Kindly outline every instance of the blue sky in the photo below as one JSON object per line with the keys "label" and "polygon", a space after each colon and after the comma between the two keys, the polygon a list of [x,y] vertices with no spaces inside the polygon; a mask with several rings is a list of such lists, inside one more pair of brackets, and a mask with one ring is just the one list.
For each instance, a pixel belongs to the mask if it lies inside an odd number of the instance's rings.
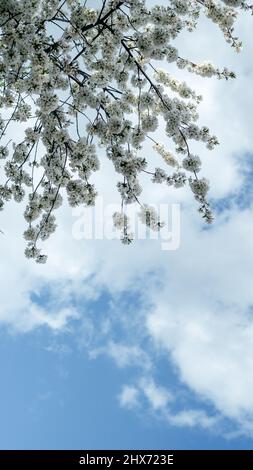
{"label": "blue sky", "polygon": [[[54,352],[46,350],[55,343],[56,338],[45,328],[44,330],[20,336],[7,335],[2,330],[0,352],[1,381],[0,424],[0,440],[2,449],[118,449],[168,449],[191,449],[196,447],[206,449],[243,449],[252,448],[252,440],[244,438],[226,440],[223,436],[194,429],[189,430],[173,428],[165,424],[163,420],[148,413],[133,413],[119,407],[116,398],[120,383],[124,382],[129,375],[125,370],[119,371],[109,359],[102,357],[91,361],[80,347],[75,344],[71,335],[65,334],[57,338],[57,343],[61,345],[62,351]],[[166,380],[168,364],[161,360],[159,364],[161,378]],[[132,376],[137,371],[131,371]]]}
{"label": "blue sky", "polygon": [[[150,448],[197,449],[253,449],[253,306],[252,273],[253,260],[252,143],[253,64],[249,52],[253,50],[252,18],[243,14],[238,23],[238,32],[245,45],[241,55],[234,54],[211,23],[204,19],[195,34],[195,41],[179,41],[182,56],[200,60],[209,59],[221,66],[226,65],[237,71],[237,81],[226,82],[176,73],[205,97],[199,108],[201,124],[208,125],[222,144],[212,153],[197,144],[192,150],[200,154],[203,162],[203,175],[210,179],[210,194],[216,213],[215,224],[206,231],[196,211],[196,204],[187,190],[172,191],[160,185],[144,184],[142,201],[156,204],[181,203],[181,241],[177,251],[162,251],[160,241],[138,240],[127,248],[117,241],[76,239],[73,228],[78,216],[65,205],[58,211],[58,230],[43,247],[49,262],[42,267],[24,258],[23,221],[23,208],[11,203],[1,215],[0,272],[0,368],[2,377],[0,391],[0,448],[5,449],[76,449]],[[106,207],[118,202],[114,185],[117,181],[109,163],[102,160],[102,170],[96,177],[97,187]],[[22,139],[22,129],[16,137]]]}

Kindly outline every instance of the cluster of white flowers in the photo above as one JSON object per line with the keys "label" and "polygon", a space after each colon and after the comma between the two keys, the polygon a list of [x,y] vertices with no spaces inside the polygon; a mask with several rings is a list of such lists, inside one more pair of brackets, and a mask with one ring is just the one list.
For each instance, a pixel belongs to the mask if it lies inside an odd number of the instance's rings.
{"label": "cluster of white flowers", "polygon": [[[205,77],[209,78],[216,75],[219,79],[223,78],[227,80],[230,78],[236,78],[234,71],[230,71],[225,67],[221,70],[214,65],[208,61],[198,64],[192,62],[186,59],[180,58],[177,61],[177,66],[181,69],[186,69],[190,72]],[[180,85],[176,91],[180,92]],[[201,97],[197,97],[197,99],[201,100]],[[188,91],[188,96],[190,92],[193,91]]]}
{"label": "cluster of white flowers", "polygon": [[191,98],[195,101],[200,102],[202,98],[200,95],[196,95],[196,92],[189,87],[186,83],[187,82],[180,82],[174,78],[172,77],[166,72],[164,70],[158,69],[155,75],[156,81],[170,87],[172,91],[176,92],[177,93],[183,98]]}
{"label": "cluster of white flowers", "polygon": [[148,227],[155,231],[159,231],[163,226],[163,222],[161,222],[157,213],[155,209],[151,206],[144,204],[141,208],[140,212],[139,213],[139,217],[142,223],[146,225]]}
{"label": "cluster of white flowers", "polygon": [[227,42],[231,43],[236,49],[239,53],[241,46],[241,42],[236,38],[232,36],[234,22],[236,18],[237,14],[235,7],[242,6],[243,2],[239,0],[222,0],[228,6],[223,6],[221,2],[218,2],[214,0],[207,0],[204,1],[206,8],[206,13],[209,18],[220,27],[223,32]]}
{"label": "cluster of white flowers", "polygon": [[200,171],[201,163],[199,156],[197,156],[189,154],[183,161],[183,168],[187,170],[194,173]]}
{"label": "cluster of white flowers", "polygon": [[[202,12],[221,28],[226,40],[238,51],[241,43],[233,34],[236,17],[240,9],[252,11],[253,7],[240,0],[168,0],[166,4],[153,5],[147,0],[99,0],[94,8],[93,0],[7,0],[0,0],[0,105],[4,110],[4,119],[0,117],[0,159],[6,178],[0,186],[0,209],[12,198],[18,202],[25,199],[27,203],[24,216],[29,226],[23,235],[28,243],[25,255],[43,264],[47,259],[37,246],[38,240],[44,240],[54,232],[56,225],[54,212],[62,203],[65,192],[71,206],[95,204],[96,190],[90,179],[93,173],[99,170],[98,147],[103,146],[121,179],[117,184],[122,206],[122,213],[114,214],[114,223],[122,232],[122,241],[129,244],[132,240],[128,220],[124,213],[124,204],[137,203],[141,205],[141,218],[150,228],[158,230],[161,225],[154,211],[139,200],[142,190],[139,180],[140,173],[150,174],[154,183],[165,183],[176,188],[184,186],[187,182],[199,204],[199,212],[208,223],[213,219],[207,199],[208,184],[206,180],[198,177],[201,165],[200,158],[191,153],[189,140],[201,141],[211,150],[218,142],[208,129],[197,125],[197,106],[201,98],[186,83],[176,80],[162,69],[157,70],[156,61],[172,62],[180,69],[185,69],[205,77],[234,78],[235,74],[226,68],[220,70],[209,62],[196,64],[189,58],[183,58],[173,42],[182,30],[193,31]],[[168,174],[161,168],[149,169],[152,162],[142,156],[141,149],[146,138],[153,140],[155,150],[169,166],[174,167],[174,173]],[[16,124],[29,121],[23,141],[8,143],[8,127],[13,120]],[[157,130],[160,120],[165,121],[165,137],[168,143],[162,144],[149,135]],[[169,150],[174,145],[175,151]]]}
{"label": "cluster of white flowers", "polygon": [[120,230],[122,234],[121,239],[122,243],[126,244],[130,244],[133,240],[134,239],[133,234],[130,230],[129,224],[129,220],[126,214],[122,212],[115,212],[113,215],[113,222],[116,229]]}
{"label": "cluster of white flowers", "polygon": [[159,153],[167,164],[168,165],[173,167],[178,166],[179,166],[178,162],[174,155],[165,148],[162,144],[158,143],[157,143],[152,147],[157,151],[155,152]]}

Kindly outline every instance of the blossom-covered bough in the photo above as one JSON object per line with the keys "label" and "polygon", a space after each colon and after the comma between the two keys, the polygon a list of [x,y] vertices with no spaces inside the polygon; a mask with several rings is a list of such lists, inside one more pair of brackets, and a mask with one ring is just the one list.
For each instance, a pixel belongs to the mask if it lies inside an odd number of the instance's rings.
{"label": "blossom-covered bough", "polygon": [[[180,68],[207,77],[215,76],[226,79],[236,76],[226,68],[220,70],[210,63],[195,64],[188,57],[182,57],[172,43],[182,30],[194,31],[200,15],[204,14],[222,30],[226,41],[239,52],[241,45],[234,33],[233,25],[240,9],[252,11],[252,6],[240,0],[169,0],[155,3],[148,0],[99,0],[92,2],[81,0],[0,0],[0,102],[2,110],[0,125],[1,144],[0,153],[3,180],[0,185],[0,209],[11,198],[18,202],[28,199],[24,215],[28,225],[23,237],[27,240],[26,256],[42,264],[47,258],[41,253],[38,242],[49,237],[56,227],[54,211],[61,205],[66,192],[70,206],[95,205],[96,190],[90,179],[92,173],[99,169],[98,147],[103,146],[119,177],[117,188],[120,194],[122,211],[114,214],[114,223],[122,232],[122,241],[128,244],[131,240],[125,208],[127,204],[138,202],[141,206],[140,216],[152,229],[159,230],[161,224],[154,210],[141,202],[141,187],[137,177],[144,171],[156,183],[164,183],[178,188],[188,183],[199,205],[199,210],[206,222],[211,223],[213,216],[207,199],[208,181],[199,175],[201,164],[200,158],[191,152],[190,140],[202,141],[211,150],[219,143],[206,127],[197,126],[197,105],[201,98],[184,82],[177,81],[165,71],[157,68],[158,61],[173,62]],[[149,139],[154,149],[167,164],[168,172],[161,168],[150,168],[151,164],[140,151],[145,139]],[[20,141],[9,140],[8,127],[12,121],[19,123],[28,122],[24,139]],[[164,140],[157,142],[152,134],[158,127],[160,116],[165,122]]]}

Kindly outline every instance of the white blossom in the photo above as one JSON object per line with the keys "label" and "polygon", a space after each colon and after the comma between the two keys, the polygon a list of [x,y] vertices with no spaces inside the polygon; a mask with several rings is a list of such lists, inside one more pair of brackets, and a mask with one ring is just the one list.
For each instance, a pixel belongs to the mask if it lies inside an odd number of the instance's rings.
{"label": "white blossom", "polygon": [[[46,263],[46,257],[37,246],[38,241],[47,239],[56,229],[55,210],[61,206],[65,192],[70,206],[94,205],[97,191],[90,179],[95,171],[100,169],[100,147],[104,148],[119,177],[117,186],[122,202],[123,211],[113,215],[114,225],[121,230],[123,243],[130,243],[133,238],[124,209],[124,204],[137,203],[141,205],[140,218],[156,231],[160,226],[159,218],[151,207],[143,204],[140,200],[142,190],[139,180],[140,173],[150,175],[153,183],[164,183],[178,189],[188,183],[199,206],[199,212],[209,224],[213,217],[207,199],[208,181],[198,175],[201,168],[200,157],[191,153],[190,140],[201,142],[210,150],[219,143],[206,126],[199,126],[197,106],[201,98],[185,81],[181,82],[166,71],[166,63],[172,63],[180,69],[206,77],[214,77],[227,80],[236,76],[226,66],[220,69],[210,62],[195,63],[191,57],[184,57],[175,45],[175,40],[182,30],[194,31],[202,13],[218,26],[227,42],[238,52],[242,43],[234,34],[234,25],[240,10],[252,12],[253,7],[240,0],[168,0],[165,5],[157,0],[157,4],[152,6],[147,0],[99,0],[94,6],[91,1],[67,0],[63,2],[59,0],[0,0],[1,25],[0,74],[0,106],[4,111],[0,121],[0,161],[5,177],[0,186],[0,210],[12,197],[16,202],[27,201],[24,216],[28,226],[23,235],[27,243],[25,254],[39,263]],[[173,173],[169,174],[161,168],[152,168],[152,159],[144,154],[143,145],[147,139],[152,140],[154,149]],[[22,141],[11,135],[12,145],[8,139],[8,127],[13,120],[16,126],[28,123]],[[158,129],[160,122],[165,124],[165,134],[158,143],[150,134]],[[161,68],[155,68],[159,60]]]}
{"label": "white blossom", "polygon": [[158,215],[155,209],[151,206],[144,204],[141,208],[141,209],[139,213],[139,217],[143,224],[144,224],[151,229],[155,231],[159,231],[163,224],[160,220]]}

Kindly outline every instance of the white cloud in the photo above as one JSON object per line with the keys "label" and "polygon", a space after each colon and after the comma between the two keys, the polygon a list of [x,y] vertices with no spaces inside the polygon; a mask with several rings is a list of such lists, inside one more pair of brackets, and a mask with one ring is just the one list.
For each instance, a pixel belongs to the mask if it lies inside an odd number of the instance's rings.
{"label": "white cloud", "polygon": [[114,360],[118,367],[123,368],[129,366],[140,366],[143,368],[148,369],[152,366],[149,358],[145,352],[138,346],[133,346],[124,344],[110,340],[108,344],[104,347],[97,348],[90,350],[90,357],[93,359],[97,358],[101,354],[109,356],[110,358]]}
{"label": "white cloud", "polygon": [[150,406],[155,410],[165,410],[169,402],[173,400],[173,396],[172,395],[168,390],[163,387],[159,386],[155,383],[153,379],[145,377],[141,379],[140,384],[140,388],[149,402]]}
{"label": "white cloud", "polygon": [[[175,399],[172,394],[165,388],[157,384],[151,376],[143,376],[137,384],[133,385],[124,385],[119,398],[120,405],[122,408],[133,409],[139,409],[143,408],[147,412],[155,413],[166,422],[171,425],[179,427],[193,427],[197,426],[206,429],[218,429],[221,420],[219,416],[214,414],[209,416],[207,412],[201,409],[196,409],[186,408],[178,412],[173,412],[173,406]],[[146,401],[149,403],[147,408]]]}
{"label": "white cloud", "polygon": [[198,410],[188,409],[175,414],[168,413],[167,418],[168,422],[176,426],[183,427],[201,427],[205,429],[210,429],[217,428],[219,421],[219,417],[215,416],[209,416],[204,410]]}
{"label": "white cloud", "polygon": [[119,402],[121,407],[131,409],[131,408],[135,408],[138,404],[138,400],[139,392],[137,388],[133,386],[131,386],[125,385],[122,389],[122,390],[119,396]]}

